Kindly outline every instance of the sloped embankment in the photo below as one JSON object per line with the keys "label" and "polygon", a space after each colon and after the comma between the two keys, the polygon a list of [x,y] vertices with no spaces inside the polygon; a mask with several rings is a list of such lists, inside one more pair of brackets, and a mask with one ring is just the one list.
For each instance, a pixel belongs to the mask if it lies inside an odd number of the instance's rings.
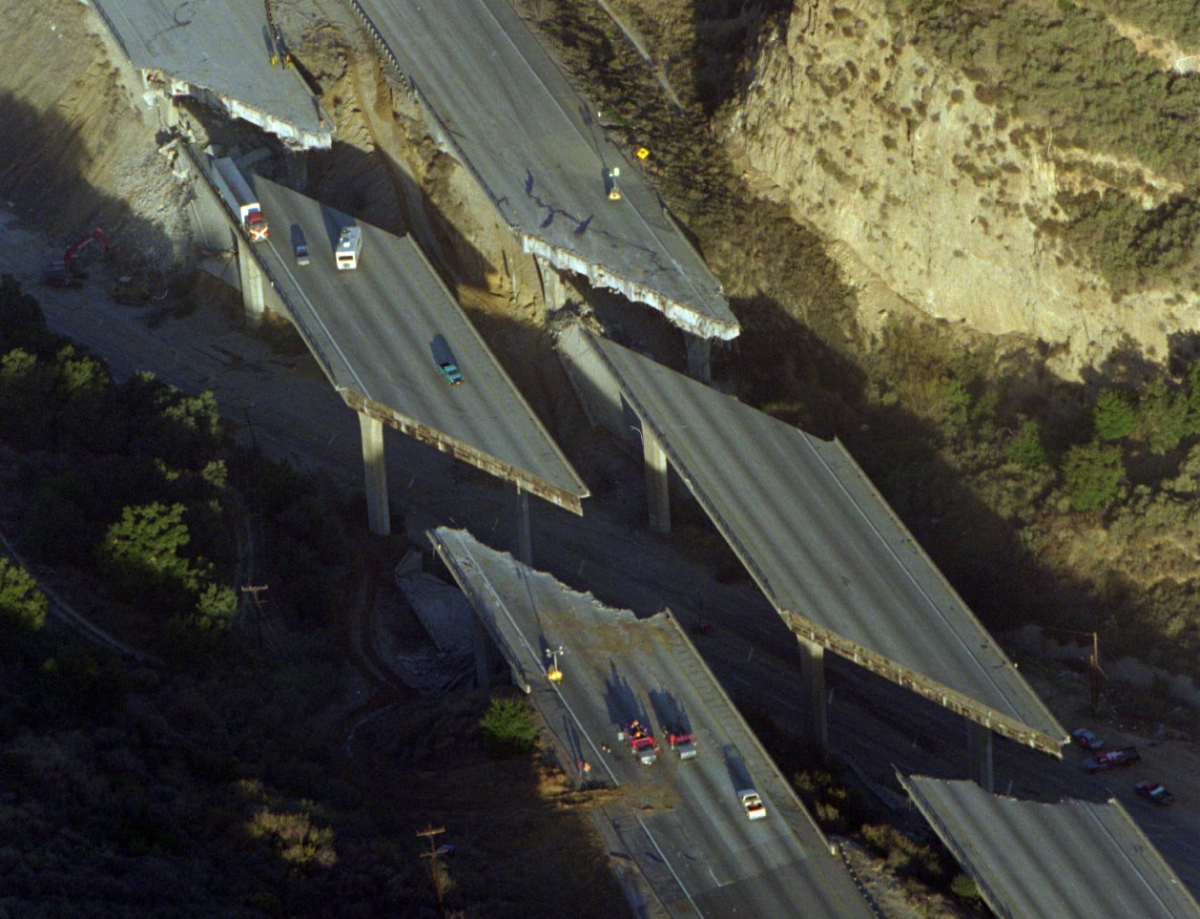
{"label": "sloped embankment", "polygon": [[0,52],[5,63],[0,72],[0,195],[23,211],[51,240],[68,241],[102,224],[124,254],[153,264],[181,254],[189,238],[183,196],[168,161],[158,150],[153,113],[140,102],[141,89],[134,72],[119,58],[120,51],[101,35],[102,24],[93,10],[73,0],[0,0]]}
{"label": "sloped embankment", "polygon": [[1199,91],[1200,76],[1166,74],[1159,56],[1140,50],[1100,13],[1068,5],[1027,5],[999,0],[962,15],[924,0],[821,0],[796,5],[784,34],[766,40],[748,86],[722,114],[721,133],[754,190],[786,205],[845,246],[843,265],[859,281],[877,279],[934,317],[958,321],[991,334],[1022,333],[1038,337],[1057,350],[1062,372],[1098,364],[1116,346],[1132,338],[1152,359],[1166,359],[1177,335],[1193,327],[1200,304],[1192,277],[1197,157],[1182,122],[1166,117]]}

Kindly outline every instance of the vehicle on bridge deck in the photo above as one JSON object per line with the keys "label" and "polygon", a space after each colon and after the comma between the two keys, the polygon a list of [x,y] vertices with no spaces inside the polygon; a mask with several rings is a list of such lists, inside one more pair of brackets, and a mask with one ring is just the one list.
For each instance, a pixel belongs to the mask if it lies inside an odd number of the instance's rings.
{"label": "vehicle on bridge deck", "polygon": [[635,718],[629,722],[628,726],[618,734],[618,740],[623,740],[628,743],[633,753],[643,765],[653,765],[657,760],[658,745],[648,727]]}
{"label": "vehicle on bridge deck", "polygon": [[451,386],[462,384],[463,378],[461,372],[455,363],[451,362],[443,362],[438,365],[439,371]]}
{"label": "vehicle on bridge deck", "polygon": [[762,819],[766,817],[766,809],[761,797],[757,791],[753,789],[744,789],[737,792],[738,797],[750,820]]}
{"label": "vehicle on bridge deck", "polygon": [[341,229],[335,252],[335,263],[338,270],[356,270],[362,247],[362,231],[360,227],[354,226],[348,226]]}
{"label": "vehicle on bridge deck", "polygon": [[697,750],[695,742],[695,736],[691,733],[680,733],[682,734],[668,733],[668,739],[672,747],[676,752],[681,760],[685,760],[697,757]]}

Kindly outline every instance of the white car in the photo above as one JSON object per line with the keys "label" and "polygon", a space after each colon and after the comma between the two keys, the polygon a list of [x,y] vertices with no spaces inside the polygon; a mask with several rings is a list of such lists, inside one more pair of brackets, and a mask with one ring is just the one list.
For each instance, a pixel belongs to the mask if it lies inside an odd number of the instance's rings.
{"label": "white car", "polygon": [[766,809],[760,795],[752,789],[738,791],[738,796],[746,812],[748,819],[753,820],[761,819],[766,817]]}

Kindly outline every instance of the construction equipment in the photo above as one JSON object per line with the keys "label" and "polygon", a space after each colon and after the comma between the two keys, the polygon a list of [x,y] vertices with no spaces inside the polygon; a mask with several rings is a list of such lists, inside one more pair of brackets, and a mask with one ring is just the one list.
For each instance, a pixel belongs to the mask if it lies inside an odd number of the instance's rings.
{"label": "construction equipment", "polygon": [[607,196],[609,200],[618,201],[622,199],[622,195],[617,185],[616,179],[620,176],[620,167],[612,167],[608,172],[606,177],[607,191]]}
{"label": "construction equipment", "polygon": [[81,265],[83,252],[93,245],[101,247],[103,254],[107,256],[110,252],[110,239],[102,227],[97,227],[88,234],[75,241],[65,250],[63,266],[68,277],[85,277]]}
{"label": "construction equipment", "polygon": [[657,760],[658,745],[649,729],[636,718],[631,720],[626,728],[618,734],[618,740],[626,741],[634,755],[644,765],[653,765]]}
{"label": "construction equipment", "polygon": [[214,168],[212,174],[213,181],[231,210],[237,212],[243,228],[253,243],[267,240],[269,235],[269,226],[256,197],[237,166],[231,158],[218,158],[213,161]]}

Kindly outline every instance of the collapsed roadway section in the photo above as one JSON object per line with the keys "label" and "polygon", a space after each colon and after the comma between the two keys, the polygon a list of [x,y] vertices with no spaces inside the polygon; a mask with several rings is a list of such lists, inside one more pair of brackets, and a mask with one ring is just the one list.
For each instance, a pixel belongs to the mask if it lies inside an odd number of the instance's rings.
{"label": "collapsed roadway section", "polygon": [[301,77],[270,14],[271,1],[217,0],[173,4],[158,0],[90,0],[133,66],[140,70],[147,89],[168,98],[189,96],[234,118],[243,119],[276,136],[290,149],[326,149],[332,145],[332,130],[308,84]]}
{"label": "collapsed roadway section", "polygon": [[1047,803],[1019,800],[987,793],[973,782],[898,776],[913,802],[977,887],[992,913],[1004,919],[1040,919],[1048,915],[1061,919],[1200,919],[1200,908],[1183,883],[1116,799],[1103,803],[1074,800]]}
{"label": "collapsed roadway section", "polygon": [[669,611],[639,620],[632,612],[605,607],[595,599],[482,544],[465,531],[440,528],[428,534],[434,548],[474,607],[479,626],[496,646],[548,725],[567,774],[585,786],[598,783],[618,791],[601,806],[613,852],[623,863],[632,860],[672,917],[806,916],[815,919],[869,919],[873,914],[832,848]]}
{"label": "collapsed roadway section", "polygon": [[606,135],[589,103],[577,94],[554,60],[506,0],[424,0],[420,3],[351,0],[421,102],[437,141],[472,173],[524,249],[538,259],[550,309],[561,305],[561,288],[555,270],[585,275],[593,286],[618,291],[632,301],[653,307],[688,334],[689,358],[698,378],[708,378],[708,344],[736,337],[741,330],[714,276],[682,233],[638,168],[633,168]]}
{"label": "collapsed roadway section", "polygon": [[[387,534],[390,529],[383,438],[385,425],[515,485],[520,501],[521,555],[529,553],[528,493],[580,515],[588,489],[479,335],[437,273],[410,237],[397,237],[260,176],[241,174],[231,160],[214,159],[186,148],[190,162],[204,179],[236,244],[243,297],[251,316],[268,306],[289,317],[330,382],[360,419],[370,524],[374,533]],[[346,228],[356,243],[353,268],[338,268]]]}
{"label": "collapsed roadway section", "polygon": [[991,782],[990,731],[1059,757],[1067,734],[911,535],[839,441],[823,441],[599,336],[575,322],[566,327],[557,341],[560,355],[592,419],[627,440],[631,426],[639,434],[646,467],[652,529],[669,531],[668,470],[673,467],[806,651],[815,741],[825,750],[827,735],[822,654],[827,648],[959,714],[988,731],[973,730],[974,759],[985,764],[984,785]]}

